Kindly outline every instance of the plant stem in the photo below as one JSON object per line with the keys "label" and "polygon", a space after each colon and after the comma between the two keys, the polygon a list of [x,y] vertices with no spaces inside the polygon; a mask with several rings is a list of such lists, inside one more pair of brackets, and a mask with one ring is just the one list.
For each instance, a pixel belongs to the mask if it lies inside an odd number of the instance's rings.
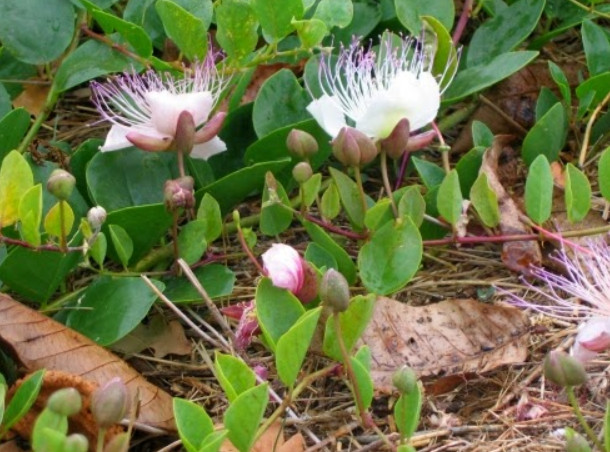
{"label": "plant stem", "polygon": [[306,220],[316,224],[327,230],[331,232],[348,238],[354,240],[365,240],[368,238],[368,234],[359,233],[339,227],[325,221],[319,219],[307,213],[302,216]]}
{"label": "plant stem", "polygon": [[349,380],[351,384],[351,388],[354,396],[359,414],[364,428],[372,428],[372,421],[369,417],[364,405],[356,377],[351,363],[350,356],[344,342],[341,327],[339,313],[335,312],[332,315],[335,328],[336,336],[343,360],[343,363]]}
{"label": "plant stem", "polygon": [[241,221],[237,222],[236,223],[238,239],[243,250],[254,265],[257,269],[260,274],[264,276],[267,274],[266,272],[258,260],[253,254],[246,241],[241,227]]}
{"label": "plant stem", "polygon": [[566,392],[569,401],[574,411],[574,413],[585,432],[588,437],[595,445],[600,451],[605,451],[605,449],[589,425],[586,421],[581,411],[572,386],[566,386]]}
{"label": "plant stem", "polygon": [[391,202],[393,213],[395,218],[398,218],[398,210],[394,199],[393,194],[388,175],[387,160],[387,153],[381,150],[380,164],[383,184],[387,195]]}
{"label": "plant stem", "polygon": [[581,3],[576,0],[567,0],[576,6],[592,14],[594,14],[607,19],[610,19],[610,14],[607,14],[596,10],[591,6],[592,7],[587,7],[587,6]]}
{"label": "plant stem", "polygon": [[438,140],[439,140],[442,153],[442,159],[443,167],[446,173],[448,173],[451,171],[449,155],[450,147],[446,143],[444,139],[441,131],[434,121],[431,125],[437,135]]}
{"label": "plant stem", "polygon": [[596,107],[592,113],[587,123],[578,162],[580,168],[582,168],[585,162],[587,151],[589,145],[590,137],[593,125],[597,117],[603,108],[610,100],[610,91]]}
{"label": "plant stem", "polygon": [[[152,65],[150,61],[132,52],[125,47],[115,42],[111,39],[104,35],[99,34],[93,31],[84,23],[81,27],[82,32],[94,39],[101,42],[116,51],[124,55],[133,60],[137,61],[148,69],[150,69]],[[180,66],[175,68],[179,70],[184,70]]]}
{"label": "plant stem", "polygon": [[178,148],[177,155],[177,161],[179,173],[180,177],[185,177],[186,173],[185,174],[184,161],[184,154],[182,150]]}
{"label": "plant stem", "polygon": [[362,180],[360,169],[359,167],[355,166],[354,169],[354,173],[359,192],[360,199],[362,205],[363,215],[366,213],[367,209],[367,205],[365,193],[363,185]]}
{"label": "plant stem", "polygon": [[96,452],[103,452],[104,448],[104,441],[106,432],[106,428],[99,428],[97,439],[97,441]]}
{"label": "plant stem", "polygon": [[473,0],[464,0],[463,6],[461,14],[452,37],[453,44],[456,45],[458,44],[465,29],[472,11]]}

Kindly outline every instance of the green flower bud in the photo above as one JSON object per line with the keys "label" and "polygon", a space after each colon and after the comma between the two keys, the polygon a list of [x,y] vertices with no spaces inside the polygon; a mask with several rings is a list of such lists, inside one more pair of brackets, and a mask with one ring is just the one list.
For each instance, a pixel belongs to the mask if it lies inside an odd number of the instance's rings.
{"label": "green flower bud", "polygon": [[95,390],[92,395],[91,402],[91,412],[99,427],[103,428],[107,428],[121,421],[127,412],[129,407],[129,401],[127,388],[121,379],[117,377],[111,380],[103,386]]}
{"label": "green flower bud", "polygon": [[73,175],[62,169],[54,169],[47,182],[47,190],[59,200],[67,200],[70,196],[75,186],[76,181]]}
{"label": "green flower bud", "polygon": [[417,377],[413,369],[406,365],[404,365],[401,369],[397,370],[393,375],[392,380],[393,384],[396,388],[401,394],[409,394],[417,389]]}
{"label": "green flower bud", "polygon": [[286,145],[289,151],[293,153],[296,156],[303,159],[308,159],[317,153],[319,148],[317,141],[312,135],[304,131],[297,129],[292,129],[287,136]]}
{"label": "green flower bud", "polygon": [[99,206],[95,206],[90,209],[87,213],[87,220],[92,229],[99,230],[103,224],[106,220],[107,216],[107,212],[103,207]]}
{"label": "green flower bud", "polygon": [[573,386],[578,386],[586,382],[587,377],[585,369],[581,362],[562,351],[554,350],[549,353],[545,358],[543,366],[544,374],[546,378],[562,387]]}
{"label": "green flower bud", "polygon": [[300,184],[307,182],[312,176],[313,172],[311,165],[307,162],[299,162],[293,167],[292,174],[295,180]]}
{"label": "green flower bud", "polygon": [[322,302],[329,307],[335,312],[343,312],[349,307],[350,299],[349,286],[344,276],[336,270],[331,268],[332,269],[327,270],[322,279],[319,292]]}
{"label": "green flower bud", "polygon": [[344,127],[333,141],[332,146],[333,154],[340,162],[346,166],[355,167],[362,167],[374,160],[378,153],[376,145],[368,136],[354,128],[348,127]]}
{"label": "green flower bud", "polygon": [[64,452],[87,452],[89,444],[87,439],[84,435],[77,433],[69,435],[65,440],[64,445]]}
{"label": "green flower bud", "polygon": [[170,212],[180,208],[186,208],[186,209],[194,207],[195,203],[194,192],[194,179],[188,175],[174,180],[169,180],[165,182],[164,189],[164,198],[166,207]]}
{"label": "green flower bud", "polygon": [[81,394],[74,388],[64,388],[56,391],[50,396],[47,402],[47,407],[54,412],[68,417],[77,413],[81,410],[82,404]]}
{"label": "green flower bud", "polygon": [[381,148],[390,158],[397,159],[401,157],[407,148],[410,135],[410,127],[408,119],[402,118],[397,124],[391,133],[388,137],[380,141]]}

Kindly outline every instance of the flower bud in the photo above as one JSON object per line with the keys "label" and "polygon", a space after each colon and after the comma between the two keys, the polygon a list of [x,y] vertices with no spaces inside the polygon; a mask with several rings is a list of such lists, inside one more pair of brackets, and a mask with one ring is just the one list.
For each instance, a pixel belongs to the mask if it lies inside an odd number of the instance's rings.
{"label": "flower bud", "polygon": [[64,446],[63,451],[66,452],[87,452],[89,444],[87,438],[83,435],[78,433],[74,433],[66,437],[63,446]]}
{"label": "flower bud", "polygon": [[74,388],[63,388],[54,392],[49,398],[47,402],[47,407],[54,412],[68,417],[77,413],[81,410],[82,404],[81,394]]}
{"label": "flower bud", "polygon": [[128,432],[124,432],[120,434],[113,437],[104,448],[104,452],[127,452],[129,449],[130,436]]}
{"label": "flower bud", "polygon": [[374,160],[378,153],[377,148],[373,142],[368,136],[354,128],[348,127],[344,127],[333,141],[332,146],[333,154],[340,162],[346,166],[355,167],[362,167]]}
{"label": "flower bud", "polygon": [[103,224],[106,220],[107,216],[107,212],[103,207],[99,206],[95,206],[90,209],[87,213],[87,220],[92,229],[99,230]]}
{"label": "flower bud", "polygon": [[186,209],[194,207],[195,203],[194,192],[194,179],[188,175],[174,180],[169,180],[165,182],[164,189],[164,198],[166,207],[169,211],[173,211],[179,208],[184,208]]}
{"label": "flower bud", "polygon": [[286,144],[288,150],[298,157],[304,159],[308,159],[317,153],[319,148],[318,143],[312,135],[304,131],[297,129],[292,129],[287,137]]}
{"label": "flower bud", "polygon": [[313,175],[313,171],[311,165],[307,162],[300,162],[295,165],[292,171],[293,178],[300,184],[307,182]]}
{"label": "flower bud", "polygon": [[303,260],[295,249],[288,245],[282,244],[273,244],[266,252],[262,254],[263,266],[267,276],[271,279],[274,286],[286,289],[296,295],[302,288],[305,275],[304,276],[305,269]]}
{"label": "flower bud", "polygon": [[93,392],[91,400],[91,412],[99,427],[103,428],[107,428],[121,421],[127,412],[129,407],[129,401],[127,388],[123,382],[119,377],[115,377],[104,385]]}
{"label": "flower bud", "polygon": [[392,380],[393,384],[396,388],[401,394],[409,394],[417,389],[417,377],[414,371],[411,367],[405,365],[393,374]]}
{"label": "flower bud", "polygon": [[70,196],[74,188],[76,181],[73,175],[62,169],[54,169],[47,182],[47,190],[59,200],[67,200]]}
{"label": "flower bud", "polygon": [[381,148],[391,159],[397,159],[401,157],[407,148],[410,134],[410,127],[408,118],[403,118],[396,125],[388,137],[380,141]]}
{"label": "flower bud", "polygon": [[307,261],[302,260],[303,272],[303,282],[301,288],[294,295],[304,304],[310,303],[311,301],[315,300],[318,294],[318,277],[317,273]]}
{"label": "flower bud", "polygon": [[573,386],[577,386],[585,383],[587,376],[583,365],[575,358],[561,351],[553,350],[545,358],[543,366],[545,377],[549,380],[562,387]]}
{"label": "flower bud", "polygon": [[186,155],[190,154],[194,146],[195,126],[194,118],[190,112],[184,110],[179,114],[176,127],[176,130],[173,142],[173,149]]}
{"label": "flower bud", "polygon": [[336,270],[331,268],[332,269],[327,270],[322,279],[320,286],[320,297],[323,303],[330,307],[335,312],[343,312],[348,308],[350,300],[349,286],[344,276]]}
{"label": "flower bud", "polygon": [[197,145],[198,144],[204,143],[209,141],[213,138],[218,135],[221,130],[225,119],[228,113],[224,112],[219,112],[213,116],[202,128],[195,132],[194,141]]}

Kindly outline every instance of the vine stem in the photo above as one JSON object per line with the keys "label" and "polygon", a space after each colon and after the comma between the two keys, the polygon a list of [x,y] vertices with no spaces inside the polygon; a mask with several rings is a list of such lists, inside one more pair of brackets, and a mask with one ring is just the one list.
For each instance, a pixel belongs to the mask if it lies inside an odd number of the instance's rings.
{"label": "vine stem", "polygon": [[398,210],[394,199],[393,194],[388,175],[387,153],[381,150],[380,163],[383,184],[385,189],[387,193],[388,198],[390,199],[393,212],[395,218],[398,218]]}
{"label": "vine stem", "polygon": [[463,6],[461,14],[452,37],[453,44],[456,45],[458,44],[465,29],[469,19],[471,12],[472,12],[473,0],[465,0]]}
{"label": "vine stem", "polygon": [[267,273],[252,252],[247,243],[241,227],[241,223],[237,222],[237,233],[240,244],[243,250],[253,264],[261,275],[266,276]]}
{"label": "vine stem", "polygon": [[367,205],[366,198],[362,181],[361,172],[359,167],[355,166],[354,167],[354,173],[357,185],[359,190],[359,194],[362,206],[363,211],[363,215],[367,210]]}
{"label": "vine stem", "polygon": [[572,386],[566,386],[566,393],[569,401],[580,424],[588,437],[595,445],[601,452],[606,450],[597,437],[589,425],[586,421],[581,411]]}
{"label": "vine stem", "polygon": [[604,98],[600,104],[595,108],[590,117],[586,127],[582,145],[579,157],[578,163],[581,168],[584,166],[585,161],[589,144],[593,124],[595,120],[603,108],[610,100],[610,91]]}
{"label": "vine stem", "polygon": [[576,6],[592,14],[594,14],[607,19],[610,19],[610,14],[606,14],[606,13],[595,10],[591,5],[591,7],[587,7],[587,6],[581,3],[576,0],[567,0]]}

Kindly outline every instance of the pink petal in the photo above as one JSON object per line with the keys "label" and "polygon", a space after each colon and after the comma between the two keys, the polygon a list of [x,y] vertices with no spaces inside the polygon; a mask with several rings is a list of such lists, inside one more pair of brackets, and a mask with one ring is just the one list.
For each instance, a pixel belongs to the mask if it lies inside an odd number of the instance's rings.
{"label": "pink petal", "polygon": [[280,244],[273,244],[271,248],[262,255],[263,264],[265,270],[275,286],[289,290],[294,294],[300,291],[304,280],[304,271],[302,259],[296,250],[288,245]]}
{"label": "pink petal", "polygon": [[155,133],[153,134],[142,133],[138,131],[133,130],[128,132],[126,136],[127,140],[140,149],[153,152],[164,151],[168,149],[172,142],[171,137],[160,135]]}
{"label": "pink petal", "polygon": [[571,353],[575,357],[583,362],[592,359],[597,353],[602,352],[610,348],[610,318],[601,317],[597,317],[589,320],[579,327]]}

